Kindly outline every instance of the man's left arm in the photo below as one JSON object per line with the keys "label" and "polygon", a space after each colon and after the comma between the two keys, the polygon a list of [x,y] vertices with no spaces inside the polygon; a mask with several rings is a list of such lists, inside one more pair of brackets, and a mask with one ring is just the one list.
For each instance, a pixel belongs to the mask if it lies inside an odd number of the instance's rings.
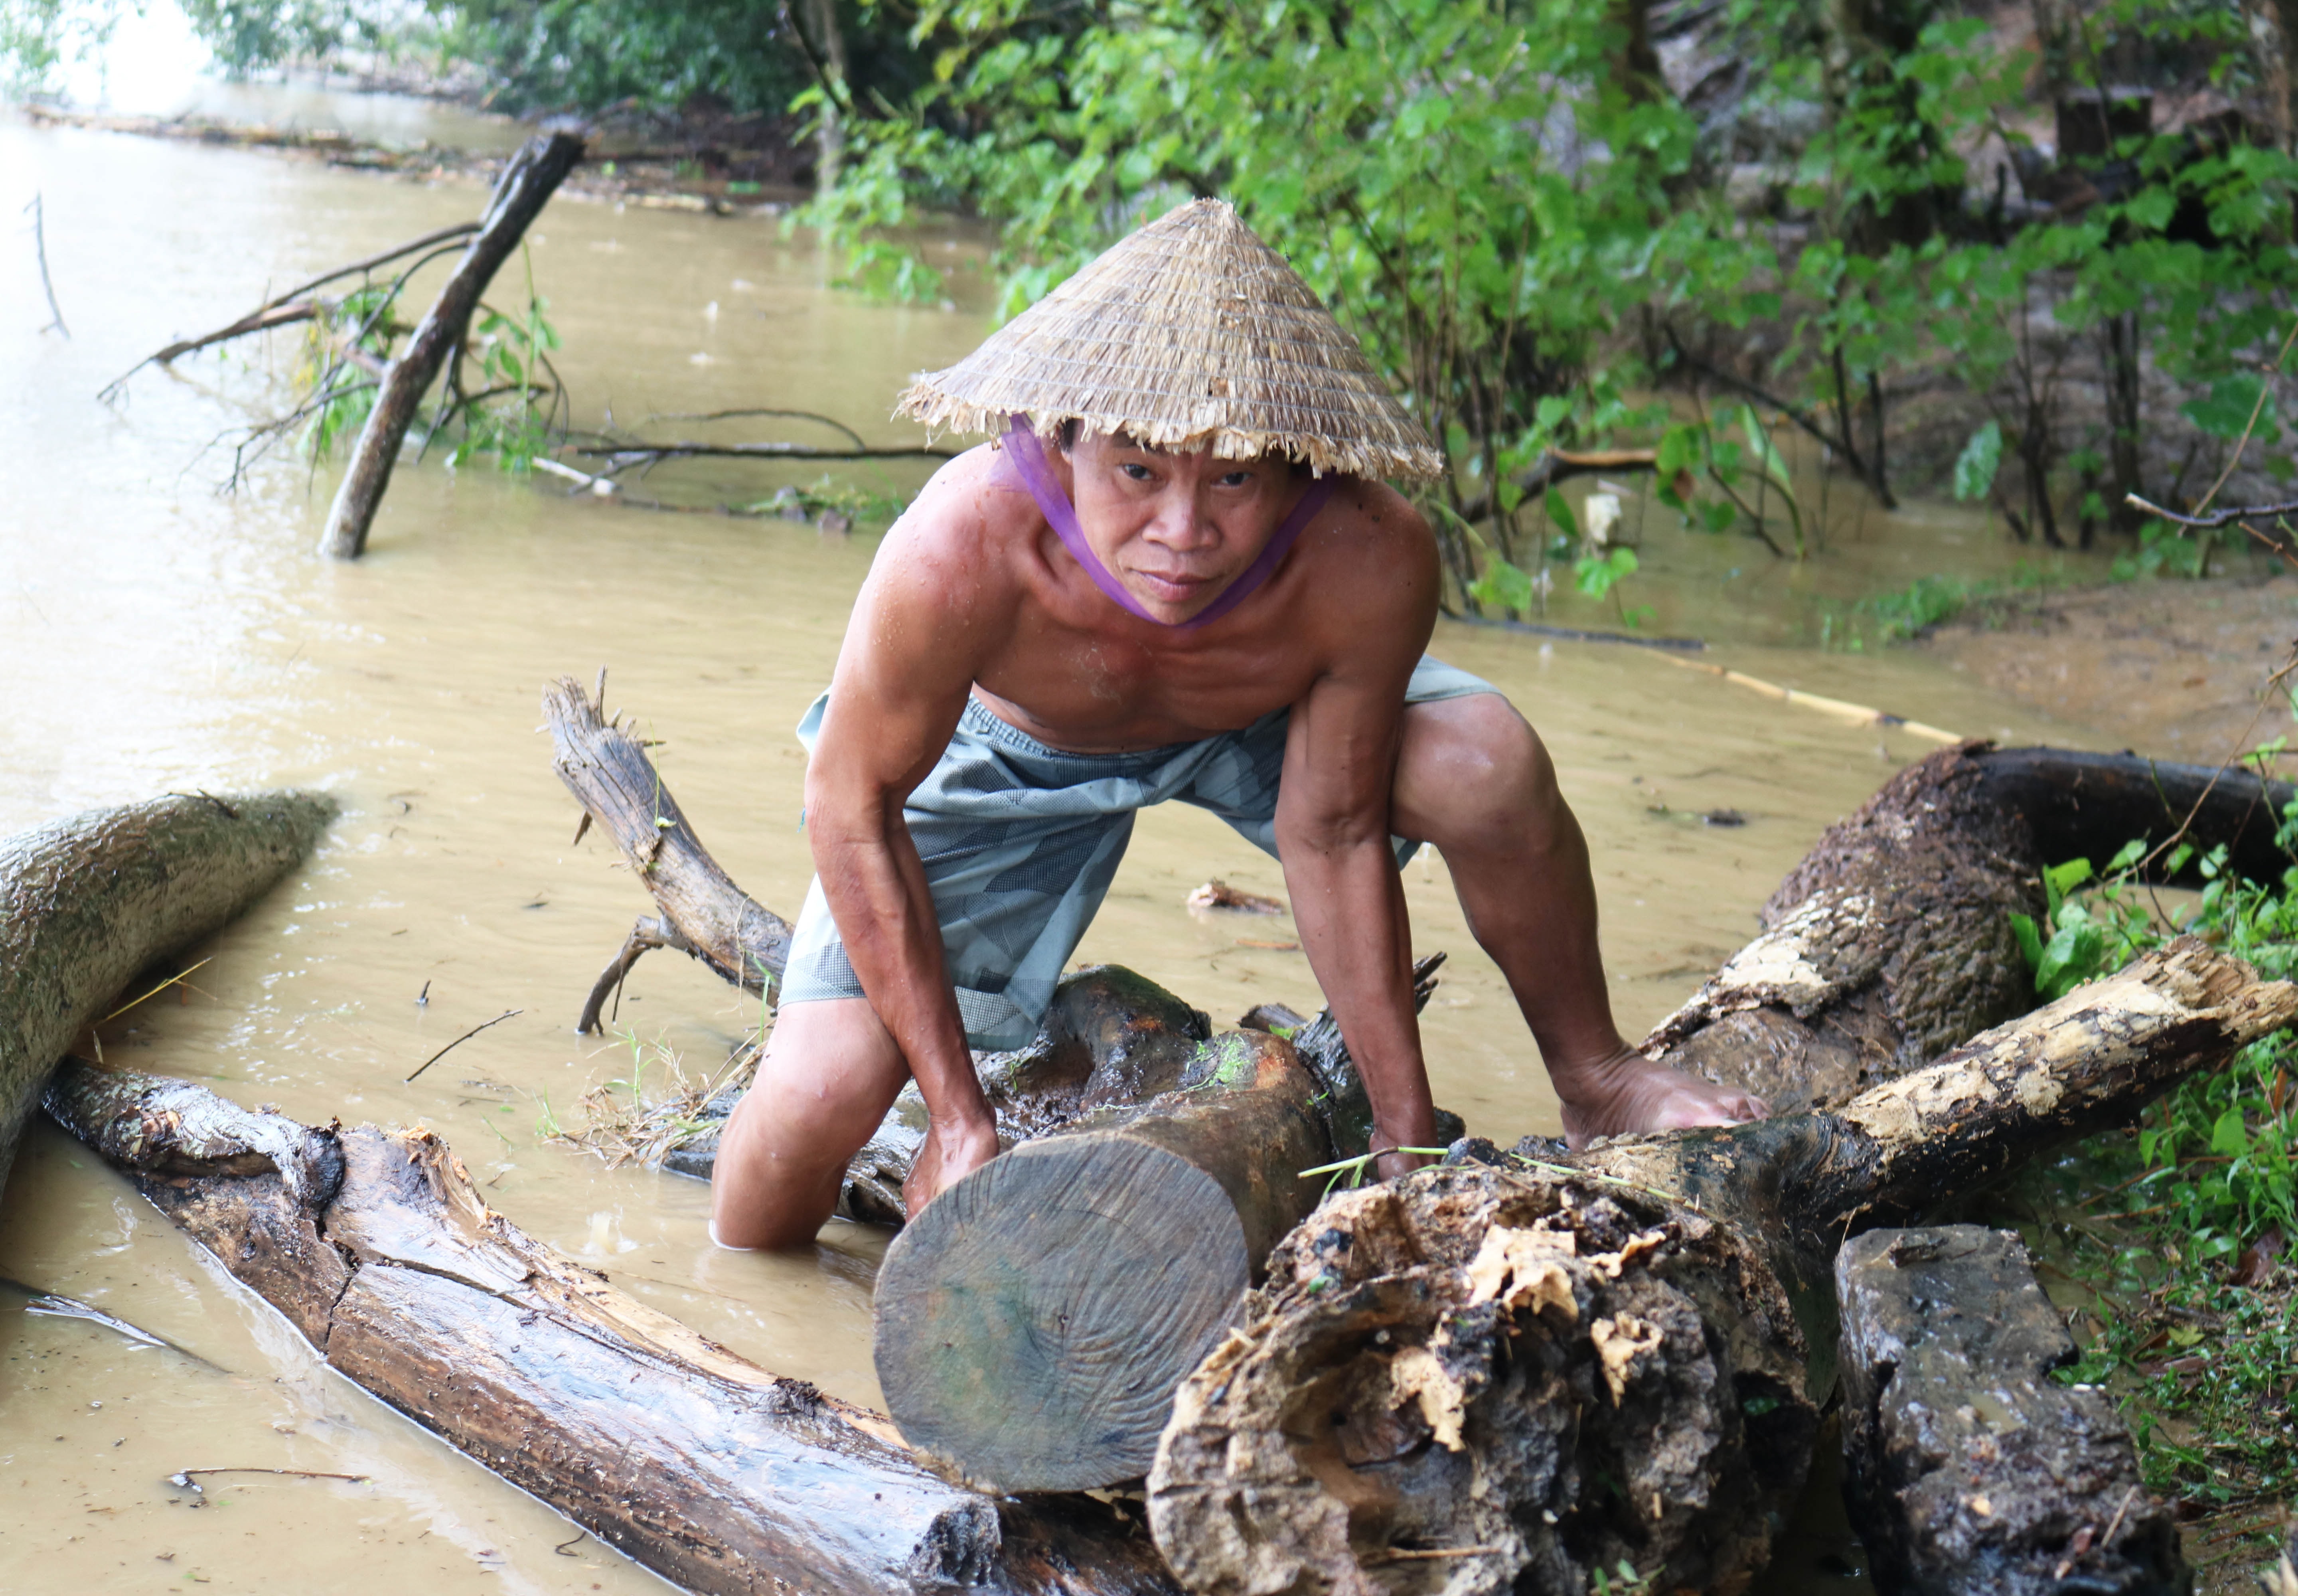
{"label": "man's left arm", "polygon": [[[1275,823],[1279,852],[1305,952],[1367,1087],[1375,1119],[1374,1149],[1433,1145],[1434,1112],[1413,1005],[1409,922],[1390,839],[1392,796],[1402,728],[1404,691],[1433,624],[1437,573],[1433,545],[1391,527],[1385,554],[1362,585],[1344,582],[1332,597],[1344,601],[1351,587],[1368,600],[1352,626],[1315,628],[1336,634],[1332,665],[1293,710]],[[1409,1154],[1381,1158],[1383,1175],[1401,1173],[1422,1162]],[[1358,607],[1340,601],[1325,614],[1335,621]]]}

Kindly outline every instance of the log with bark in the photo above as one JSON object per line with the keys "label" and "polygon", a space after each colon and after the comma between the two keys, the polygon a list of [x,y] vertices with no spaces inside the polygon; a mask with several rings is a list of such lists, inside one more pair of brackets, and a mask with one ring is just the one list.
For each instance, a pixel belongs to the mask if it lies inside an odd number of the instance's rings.
{"label": "log with bark", "polygon": [[1447,1165],[1332,1201],[1278,1248],[1237,1329],[1182,1384],[1149,1481],[1151,1524],[1176,1573],[1194,1593],[1583,1592],[1624,1562],[1653,1590],[1747,1591],[1803,1484],[1826,1379],[1818,1353],[1833,1340],[1832,1307],[1814,1325],[1781,1284],[1862,1228],[1903,1221],[1938,1202],[1973,1191],[2064,1140],[2126,1121],[2185,1076],[2298,1019],[2298,986],[2269,981],[2192,939],[2181,939],[2120,972],[1971,1041],[1929,1067],[1868,1088],[1843,1106],[1722,1130],[1616,1140],[1567,1162],[1464,1146]]}
{"label": "log with bark", "polygon": [[[1224,1321],[1214,1302],[1264,1257],[1261,1225],[1294,1223],[1313,1209],[1320,1185],[1273,1175],[1327,1163],[1298,1137],[1300,1092],[1319,1096],[1335,1150],[1344,1157],[1364,1147],[1369,1112],[1345,1063],[1342,1074],[1269,1072],[1228,1112],[1183,1118],[1154,1157],[1110,1117],[1068,1127],[968,1176],[890,1249],[879,1283],[878,1361],[889,1409],[905,1435],[971,1477],[1005,1488],[1102,1486],[1129,1476],[1152,1449],[1172,1367]],[[2194,834],[2229,843],[2237,864],[2261,873],[2282,858],[2270,841],[2278,795],[2216,773],[2052,750],[1999,751],[1963,745],[1904,771],[1856,815],[1830,831],[1773,901],[1773,924],[1648,1041],[1646,1050],[1727,1081],[1747,1080],[1781,1107],[1837,1104],[2032,1006],[2035,993],[2008,922],[2012,910],[2041,910],[2036,872],[2072,852],[2107,856],[2128,840],[2178,825],[2202,803]],[[1832,1236],[1790,1225],[1773,1262],[1776,1282],[1819,1347],[1813,1378],[1832,1379]],[[1305,1059],[1346,1059],[1328,1016],[1295,1033]],[[1169,1102],[1124,1111],[1164,1125]],[[1120,1338],[1112,1327],[1130,1315],[1139,1327]]]}
{"label": "log with bark", "polygon": [[2245,773],[2051,748],[1998,748],[1970,743],[1940,750],[1899,773],[1852,816],[1830,828],[1761,911],[1762,935],[1737,954],[1643,1045],[1654,1057],[1724,1084],[1751,1087],[1779,1111],[1840,1104],[1874,1081],[1889,1079],[2033,1006],[2036,996],[2008,916],[2042,914],[2041,869],[2079,856],[2102,865],[2131,839],[2163,840],[2181,831],[2202,849],[2225,844],[2230,869],[2254,879],[2277,880],[2294,861],[2274,843],[2279,817],[2294,790]]}
{"label": "log with bark", "polygon": [[418,405],[451,352],[467,342],[471,317],[490,282],[558,186],[583,153],[584,139],[574,132],[556,131],[535,136],[517,153],[497,180],[478,227],[442,291],[405,347],[388,362],[329,511],[318,551],[336,558],[356,558],[364,552],[368,533]]}
{"label": "log with bark", "polygon": [[1854,1239],[1837,1259],[1844,1386],[1845,1499],[1868,1554],[1870,1577],[1881,1596],[2059,1596],[2076,1592],[2112,1592],[2118,1596],[2187,1596],[2194,1585],[2170,1506],[2145,1492],[2133,1441],[2111,1397],[2094,1386],[2064,1385],[2050,1377],[2078,1358],[2065,1322],[2044,1294],[2018,1235],[1971,1225],[1871,1231]]}
{"label": "log with bark", "polygon": [[1148,1468],[1177,1385],[1223,1332],[1260,1260],[1317,1204],[1324,1182],[1299,1173],[1328,1161],[1330,1140],[1314,1108],[1317,1083],[1286,1041],[1265,1032],[1235,1031],[1194,1049],[1169,1094],[1091,1114],[1006,1152],[946,1190],[890,1245],[875,1286],[875,1364],[889,1409],[905,1438],[997,1491],[1092,1488],[1140,1476]]}
{"label": "log with bark", "polygon": [[[1367,1145],[1371,1115],[1360,1075],[1327,1011],[1289,1040],[1260,1029],[1211,1035],[1203,1015],[1132,972],[1106,967],[1066,980],[1032,1048],[989,1060],[983,1078],[1008,1151],[948,1189],[889,1247],[876,1284],[875,1361],[889,1408],[905,1436],[985,1486],[1001,1490],[1094,1489],[1141,1476],[1153,1456],[1178,1381],[1216,1341],[1277,1240],[1314,1209],[1333,1179],[1313,1171]],[[923,1137],[924,1106],[912,1087],[849,1170],[843,1210],[853,1217],[899,1219],[899,1182]],[[1441,954],[1416,966],[1416,1003],[1426,1005]],[[1438,1109],[1439,1135],[1450,1142],[1466,1130],[1458,1115]]]}
{"label": "log with bark", "polygon": [[886,1418],[760,1369],[634,1300],[492,1212],[451,1151],[428,1130],[318,1128],[242,1108],[190,1083],[102,1070],[74,1060],[57,1074],[46,1104],[66,1128],[129,1174],[149,1199],[297,1328],[333,1368],[666,1579],[701,1592],[1011,1592],[1169,1596],[1174,1587],[1138,1524],[1086,1497],[1004,1502],[946,1483],[906,1451]]}
{"label": "log with bark", "polygon": [[4,1187],[19,1135],[50,1072],[80,1032],[114,1007],[138,972],[220,930],[302,859],[336,812],[333,800],[316,794],[275,793],[248,796],[170,795],[147,803],[90,812],[0,842],[0,1186]]}

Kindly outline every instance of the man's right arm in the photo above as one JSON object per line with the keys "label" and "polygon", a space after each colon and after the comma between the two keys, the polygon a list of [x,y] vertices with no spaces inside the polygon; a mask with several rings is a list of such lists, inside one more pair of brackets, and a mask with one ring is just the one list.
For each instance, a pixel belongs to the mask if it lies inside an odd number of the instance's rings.
{"label": "man's right arm", "polygon": [[995,1122],[980,1091],[946,972],[938,919],[922,865],[902,817],[903,804],[942,755],[967,699],[984,642],[1007,622],[1012,598],[986,562],[976,527],[951,525],[946,517],[971,516],[972,494],[952,484],[936,484],[886,537],[856,607],[833,677],[829,708],[808,766],[806,824],[821,886],[862,988],[907,1062],[929,1109],[930,1132],[905,1192],[913,1216],[943,1187],[997,1153]]}

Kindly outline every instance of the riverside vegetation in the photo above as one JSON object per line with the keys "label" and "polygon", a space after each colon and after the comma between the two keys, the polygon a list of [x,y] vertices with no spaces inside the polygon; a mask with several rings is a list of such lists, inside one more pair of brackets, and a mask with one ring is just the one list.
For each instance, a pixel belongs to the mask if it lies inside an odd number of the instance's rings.
{"label": "riverside vegetation", "polygon": [[[2298,1045],[2286,1033],[2247,1046],[2223,1071],[2188,1081],[2148,1112],[2142,1125],[2092,1138],[2054,1165],[2022,1176],[2010,1203],[2042,1254],[2084,1298],[2075,1320],[2084,1355],[2060,1377],[2113,1390],[2131,1419],[2150,1487],[2178,1498],[2190,1514],[2217,1517],[2221,1556],[2233,1557],[2283,1532],[2281,1506],[2297,1488],[2298,1277],[2289,1244],[2298,1237],[2298,1187],[2290,1158],[2298,1130]],[[2197,861],[2207,884],[2185,905],[2168,905],[2141,883],[2142,871],[2178,869],[2195,856],[2186,844],[2150,851],[2135,841],[2100,868],[2077,858],[2046,872],[2046,917],[2015,924],[2040,999],[2054,998],[2178,933],[2195,933],[2272,977],[2298,972],[2298,865],[2271,884],[2236,877],[2216,853]],[[2277,840],[2298,859],[2298,801],[2286,808]]]}
{"label": "riverside vegetation", "polygon": [[[2050,549],[2123,540],[2137,569],[2204,572],[2214,534],[2145,518],[2129,497],[2171,508],[2277,498],[2283,351],[2293,290],[2293,49],[2277,9],[2229,0],[1898,0],[1857,7],[1798,0],[1279,0],[1248,9],[1159,0],[436,0],[415,8],[357,0],[193,0],[186,9],[231,69],[331,59],[414,65],[513,109],[790,117],[779,136],[810,141],[818,197],[805,216],[844,246],[848,282],[878,294],[939,298],[945,286],[913,225],[954,211],[996,225],[992,265],[1004,311],[1022,306],[1144,218],[1194,194],[1219,194],[1295,263],[1405,393],[1456,468],[1431,494],[1457,609],[1522,616],[1542,608],[1558,563],[1579,591],[1601,599],[1636,574],[1633,551],[1606,545],[1558,485],[1600,449],[1696,526],[1799,559],[1818,547],[1833,493],[1864,494],[1881,508],[1934,485],[1988,506],[2013,537]],[[115,0],[12,0],[0,10],[0,50],[29,81],[102,27]],[[1793,434],[1815,459],[1795,469],[1781,442]]]}

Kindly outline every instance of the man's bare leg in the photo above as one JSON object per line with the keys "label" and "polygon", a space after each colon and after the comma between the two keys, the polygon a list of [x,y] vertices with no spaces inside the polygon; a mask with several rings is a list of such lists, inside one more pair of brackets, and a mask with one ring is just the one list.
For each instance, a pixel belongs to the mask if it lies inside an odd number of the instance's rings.
{"label": "man's bare leg", "polygon": [[833,1211],[847,1163],[876,1130],[910,1075],[905,1058],[865,998],[795,1003],[780,1011],[755,1081],[723,1130],[712,1182],[712,1236],[729,1247],[787,1249],[808,1246]]}
{"label": "man's bare leg", "polygon": [[1505,975],[1539,1046],[1562,1105],[1565,1131],[1574,1146],[1597,1136],[1738,1122],[1765,1116],[1766,1106],[1744,1092],[1721,1088],[1643,1058],[1619,1035],[1610,1011],[1597,938],[1598,909],[1584,837],[1557,787],[1552,763],[1535,732],[1503,698],[1483,694],[1408,707],[1394,793],[1394,824],[1400,833],[1434,844],[1442,852],[1473,933]]}

